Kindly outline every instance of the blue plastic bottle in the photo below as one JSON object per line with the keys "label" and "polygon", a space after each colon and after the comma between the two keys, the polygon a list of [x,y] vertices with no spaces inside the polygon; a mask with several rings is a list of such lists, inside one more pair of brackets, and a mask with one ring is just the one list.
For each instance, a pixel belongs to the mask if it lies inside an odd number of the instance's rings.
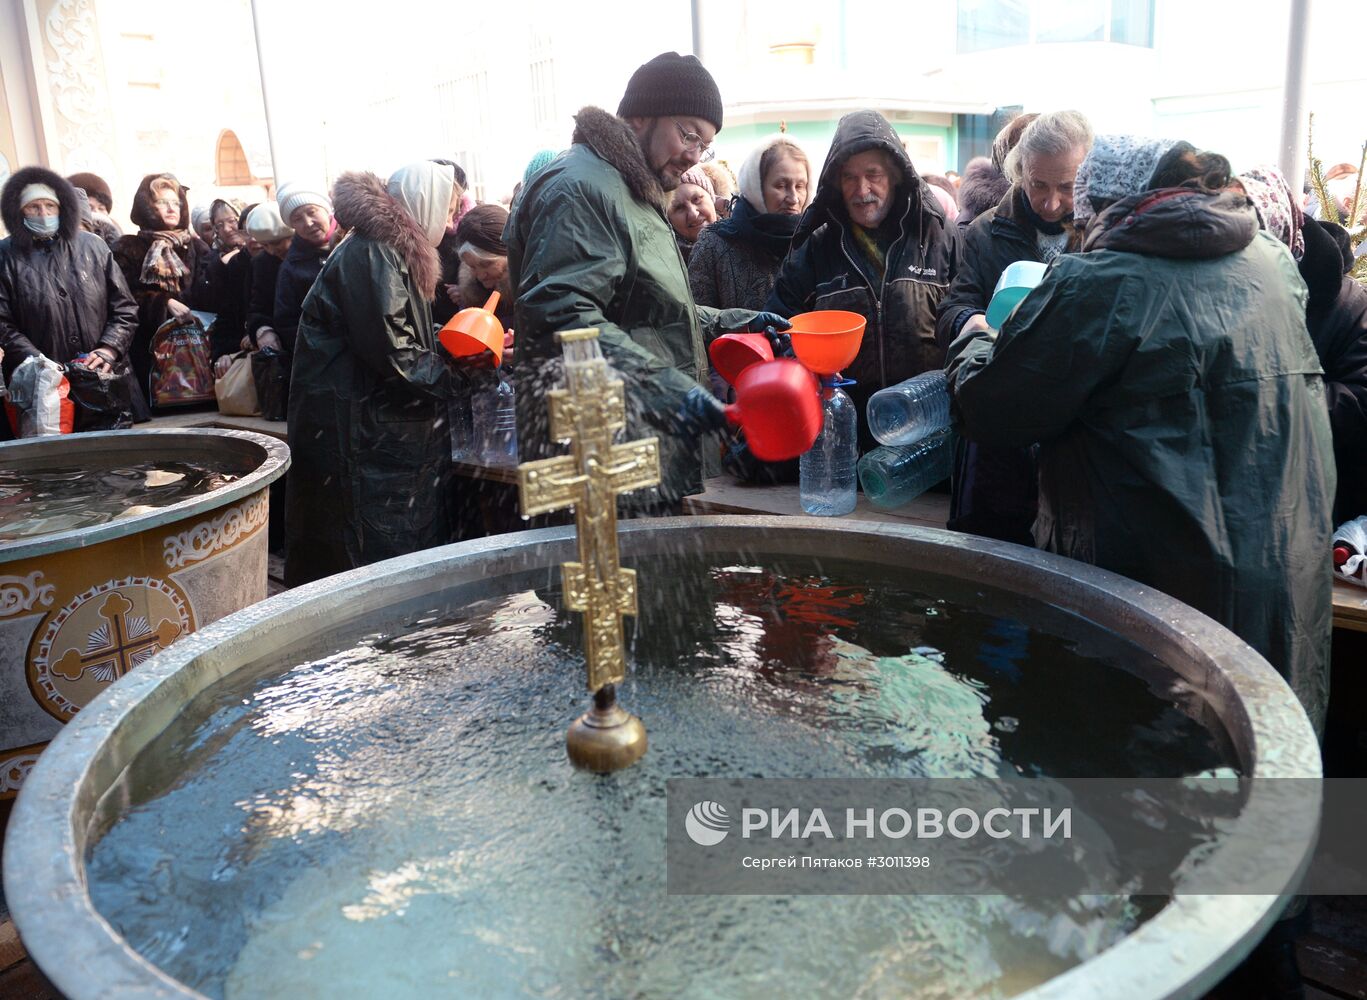
{"label": "blue plastic bottle", "polygon": [[858,463],[859,481],[868,500],[876,506],[886,509],[899,508],[950,476],[953,451],[953,432],[948,428],[944,428],[929,437],[907,446],[884,446],[868,453]]}
{"label": "blue plastic bottle", "polygon": [[945,372],[934,369],[879,391],[869,399],[866,411],[869,430],[880,444],[890,446],[910,445],[949,426],[949,401]]}
{"label": "blue plastic bottle", "polygon": [[822,429],[812,447],[801,456],[799,465],[800,503],[806,513],[821,516],[838,516],[852,512],[856,503],[856,469],[858,460],[857,411],[854,403],[840,386],[854,383],[836,378],[823,378],[822,399],[823,421]]}

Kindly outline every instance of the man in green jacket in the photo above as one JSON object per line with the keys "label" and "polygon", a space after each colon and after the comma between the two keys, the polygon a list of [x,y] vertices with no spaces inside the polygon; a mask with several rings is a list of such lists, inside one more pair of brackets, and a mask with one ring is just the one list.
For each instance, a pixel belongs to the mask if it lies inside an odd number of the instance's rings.
{"label": "man in green jacket", "polygon": [[548,441],[547,392],[560,382],[558,331],[597,327],[604,355],[626,381],[628,406],[627,439],[657,435],[660,439],[661,473],[658,502],[671,509],[685,496],[702,492],[706,433],[726,428],[721,404],[698,383],[706,379],[705,341],[725,330],[789,326],[781,317],[744,310],[718,310],[694,305],[683,260],[664,212],[665,192],[674,190],[685,170],[711,155],[710,146],[722,124],[722,101],[715,81],[695,57],[670,52],[650,60],[634,73],[615,116],[599,108],[586,107],[577,114],[572,147],[537,173],[520,194],[505,231],[510,276],[515,290],[516,367],[519,449],[524,461],[562,453]]}
{"label": "man in green jacket", "polygon": [[[1082,253],[1060,256],[995,336],[969,330],[950,348],[950,377],[962,434],[991,446],[1020,447],[1039,441],[1039,510],[1033,533],[1039,547],[1120,573],[1171,595],[1221,622],[1266,658],[1295,691],[1317,732],[1323,732],[1328,696],[1332,582],[1329,558],[1335,473],[1321,367],[1305,327],[1306,288],[1287,249],[1263,232],[1248,197],[1228,190],[1228,161],[1181,144],[1164,157],[1153,174],[1115,137],[1099,137],[1087,162],[1089,198],[1102,211],[1087,230]],[[1190,157],[1192,181],[1164,166]]]}

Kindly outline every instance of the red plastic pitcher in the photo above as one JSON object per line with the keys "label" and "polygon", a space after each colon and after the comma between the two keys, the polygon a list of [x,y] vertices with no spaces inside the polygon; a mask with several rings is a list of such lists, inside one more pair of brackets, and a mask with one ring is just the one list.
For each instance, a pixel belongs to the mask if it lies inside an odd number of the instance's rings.
{"label": "red plastic pitcher", "polygon": [[751,365],[774,360],[773,350],[766,336],[762,334],[728,333],[717,337],[709,347],[709,357],[716,372],[729,384],[734,386],[741,373]]}
{"label": "red plastic pitcher", "polygon": [[750,450],[759,460],[772,462],[788,460],[799,456],[811,448],[821,430],[822,414],[818,383],[810,371],[795,359],[778,359],[749,365],[738,376],[735,383],[737,401],[726,408],[728,419],[742,428]]}

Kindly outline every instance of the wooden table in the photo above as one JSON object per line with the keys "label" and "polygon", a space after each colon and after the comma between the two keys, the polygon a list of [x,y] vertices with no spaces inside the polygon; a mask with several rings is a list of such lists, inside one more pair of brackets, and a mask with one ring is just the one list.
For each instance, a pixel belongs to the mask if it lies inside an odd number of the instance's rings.
{"label": "wooden table", "polygon": [[[705,491],[701,494],[685,498],[683,502],[684,513],[691,515],[726,514],[785,515],[803,515],[797,485],[756,486],[738,483],[728,477],[715,477],[704,481]],[[862,494],[858,496],[854,512],[836,519],[864,520],[878,522],[907,523],[944,529],[950,504],[948,493],[926,493],[909,504],[892,511],[883,510],[869,503]]]}
{"label": "wooden table", "polygon": [[1333,627],[1356,631],[1367,632],[1367,588],[1359,587],[1349,583],[1337,580],[1334,583],[1333,598]]}

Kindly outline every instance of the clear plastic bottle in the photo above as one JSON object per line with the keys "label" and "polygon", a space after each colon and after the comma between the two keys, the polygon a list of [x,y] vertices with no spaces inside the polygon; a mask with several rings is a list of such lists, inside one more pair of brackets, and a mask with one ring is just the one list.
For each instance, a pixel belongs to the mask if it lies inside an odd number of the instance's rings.
{"label": "clear plastic bottle", "polygon": [[950,428],[945,428],[911,445],[897,447],[885,446],[871,451],[858,462],[858,476],[866,497],[874,505],[886,509],[899,507],[911,501],[933,486],[949,477],[952,463],[954,436]]}
{"label": "clear plastic bottle", "polygon": [[475,440],[480,447],[480,458],[484,465],[497,466],[513,465],[517,463],[517,441],[515,388],[500,370],[497,384],[488,386],[477,392],[472,401],[472,414]]}
{"label": "clear plastic bottle", "polygon": [[451,443],[452,461],[457,462],[475,462],[480,460],[474,432],[472,414],[472,400],[469,394],[459,394],[448,402],[447,412]]}
{"label": "clear plastic bottle", "polygon": [[945,372],[932,370],[876,392],[867,403],[866,415],[870,432],[882,445],[893,446],[910,445],[948,426],[949,422],[949,401]]}
{"label": "clear plastic bottle", "polygon": [[837,379],[823,379],[822,398],[823,422],[822,429],[812,447],[800,457],[799,468],[800,502],[805,513],[823,516],[838,516],[852,512],[856,503],[856,468],[858,459],[857,410],[853,402],[840,386],[851,384]]}

